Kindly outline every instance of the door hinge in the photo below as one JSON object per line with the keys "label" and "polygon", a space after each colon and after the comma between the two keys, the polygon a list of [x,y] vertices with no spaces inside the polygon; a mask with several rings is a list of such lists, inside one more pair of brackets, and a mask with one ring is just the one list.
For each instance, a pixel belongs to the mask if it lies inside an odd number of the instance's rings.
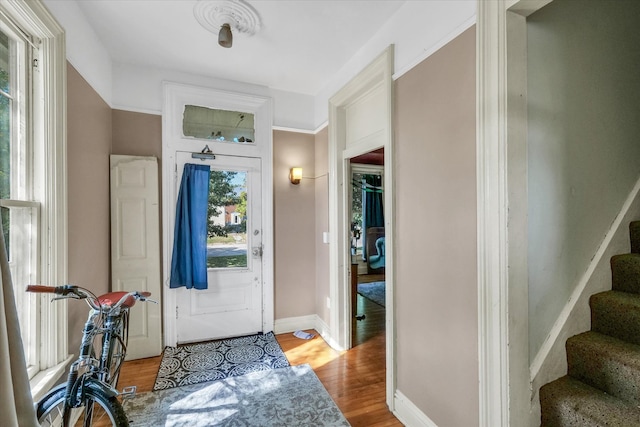
{"label": "door hinge", "polygon": [[176,314],[176,319],[178,319],[178,306],[176,306],[176,311],[175,316]]}
{"label": "door hinge", "polygon": [[32,62],[33,67],[34,69],[38,69],[39,64],[39,60],[36,58],[34,58]]}

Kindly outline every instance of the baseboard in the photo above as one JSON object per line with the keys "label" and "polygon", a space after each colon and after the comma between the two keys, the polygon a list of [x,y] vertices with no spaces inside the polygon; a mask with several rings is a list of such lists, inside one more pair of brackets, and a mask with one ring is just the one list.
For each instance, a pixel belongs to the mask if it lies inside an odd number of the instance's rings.
{"label": "baseboard", "polygon": [[541,386],[566,374],[567,368],[565,345],[567,338],[590,329],[590,311],[588,303],[589,298],[592,294],[611,289],[611,278],[610,259],[613,255],[629,252],[629,234],[628,225],[631,221],[640,219],[640,178],[636,183],[604,238],[601,244],[584,274],[581,278],[538,353],[533,360],[530,367],[532,409],[532,420],[539,420],[539,405],[537,401],[538,391]]}
{"label": "baseboard", "polygon": [[437,424],[434,422],[400,391],[396,390],[394,398],[394,403],[395,409],[393,412],[396,417],[405,425],[415,427],[437,427]]}
{"label": "baseboard", "polygon": [[274,333],[277,334],[293,332],[299,330],[316,329],[316,319],[318,316],[314,314],[305,316],[293,317],[280,319],[276,319],[274,325]]}
{"label": "baseboard", "polygon": [[326,322],[318,316],[316,318],[316,326],[315,328],[320,334],[327,344],[337,351],[344,351],[345,349],[341,347],[338,343],[333,337],[330,329]]}

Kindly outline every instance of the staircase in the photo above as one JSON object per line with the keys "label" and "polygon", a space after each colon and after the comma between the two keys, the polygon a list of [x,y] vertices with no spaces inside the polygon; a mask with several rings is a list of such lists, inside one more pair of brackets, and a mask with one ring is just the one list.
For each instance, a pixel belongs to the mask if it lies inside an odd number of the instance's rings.
{"label": "staircase", "polygon": [[542,427],[636,427],[640,426],[640,221],[630,223],[631,253],[611,257],[612,279],[612,290],[592,295],[590,299],[591,317],[591,330],[568,339],[566,345],[569,374],[540,388],[540,395]]}

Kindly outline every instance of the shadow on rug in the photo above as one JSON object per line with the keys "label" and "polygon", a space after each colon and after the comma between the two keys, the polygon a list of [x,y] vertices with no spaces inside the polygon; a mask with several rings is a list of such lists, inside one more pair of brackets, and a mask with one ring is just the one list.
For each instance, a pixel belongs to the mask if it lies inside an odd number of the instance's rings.
{"label": "shadow on rug", "polygon": [[384,307],[385,305],[385,281],[378,281],[380,282],[362,283],[357,284],[357,292],[364,297]]}
{"label": "shadow on rug", "polygon": [[273,333],[269,332],[265,334],[258,334],[247,336],[165,348],[153,389],[154,391],[167,389],[180,386],[224,379],[228,377],[243,375],[251,372],[268,370],[290,366],[288,361]]}
{"label": "shadow on rug", "polygon": [[132,427],[149,427],[162,426],[171,427],[186,426],[193,427],[216,426],[329,426],[334,427],[350,425],[335,404],[309,365],[298,366],[254,372],[241,376],[231,377],[217,381],[151,392],[142,393],[124,402],[124,408]]}

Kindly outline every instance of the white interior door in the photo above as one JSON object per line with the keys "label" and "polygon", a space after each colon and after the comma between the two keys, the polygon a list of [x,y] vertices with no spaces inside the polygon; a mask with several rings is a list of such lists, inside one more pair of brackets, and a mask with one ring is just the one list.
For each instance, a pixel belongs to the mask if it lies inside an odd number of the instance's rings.
{"label": "white interior door", "polygon": [[156,356],[160,354],[163,349],[161,331],[161,300],[158,186],[158,172],[157,159],[153,157],[145,157],[110,155],[111,177],[111,233],[112,291],[149,291],[159,304],[147,303],[139,303],[130,310],[129,337],[127,352],[127,360]]}
{"label": "white interior door", "polygon": [[[192,158],[190,153],[178,152],[176,156],[176,192],[179,187],[185,163],[207,164],[211,167],[212,183],[219,179],[231,183],[234,188],[234,194],[242,198],[242,193],[246,194],[246,210],[242,207],[243,203],[217,206],[217,215],[210,215],[209,222],[227,230],[228,236],[208,239],[207,255],[208,271],[208,289],[203,290],[180,288],[170,291],[176,293],[176,326],[178,343],[201,341],[233,336],[240,336],[262,331],[262,259],[261,162],[259,158],[219,155],[214,159],[201,160]],[[211,185],[210,193],[220,191],[221,186]]]}

